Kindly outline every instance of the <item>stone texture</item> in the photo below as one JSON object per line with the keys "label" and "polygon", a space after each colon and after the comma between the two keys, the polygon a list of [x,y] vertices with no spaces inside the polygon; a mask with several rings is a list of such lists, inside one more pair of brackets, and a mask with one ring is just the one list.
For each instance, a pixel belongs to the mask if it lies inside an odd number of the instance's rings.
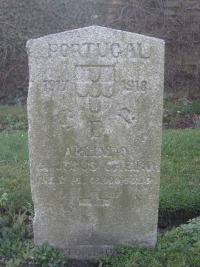
{"label": "stone texture", "polygon": [[29,56],[30,78],[28,101],[29,133],[30,166],[32,194],[35,208],[34,229],[35,244],[41,244],[45,242],[64,249],[67,257],[74,259],[93,259],[100,253],[114,253],[115,249],[119,244],[153,246],[156,244],[159,185],[162,110],[164,59],[164,41],[146,36],[96,26],[55,34],[28,41],[27,46]]}

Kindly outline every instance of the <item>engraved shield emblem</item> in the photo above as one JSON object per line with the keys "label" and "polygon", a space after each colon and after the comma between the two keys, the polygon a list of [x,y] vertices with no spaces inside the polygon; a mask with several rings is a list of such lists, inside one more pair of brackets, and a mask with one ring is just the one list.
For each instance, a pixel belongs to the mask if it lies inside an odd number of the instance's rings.
{"label": "engraved shield emblem", "polygon": [[89,108],[90,112],[99,113],[103,113],[109,109],[111,104],[110,98],[114,96],[114,66],[100,66],[102,65],[94,66],[88,66],[82,65],[84,66],[76,66],[76,93],[78,97],[79,104],[83,106]]}

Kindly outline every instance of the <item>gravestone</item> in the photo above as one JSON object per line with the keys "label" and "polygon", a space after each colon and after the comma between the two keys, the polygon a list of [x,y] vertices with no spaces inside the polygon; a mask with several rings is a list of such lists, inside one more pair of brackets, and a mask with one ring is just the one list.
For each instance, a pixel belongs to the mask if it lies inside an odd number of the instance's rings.
{"label": "gravestone", "polygon": [[36,245],[47,242],[51,245],[64,249],[67,257],[73,259],[93,259],[100,253],[112,254],[117,246],[121,244],[132,245],[155,246],[157,232],[161,140],[164,57],[164,41],[142,35],[96,26],[59,33],[28,41],[27,46],[29,56],[30,80],[28,99],[29,139],[31,181],[32,194],[35,208],[34,227],[34,236]]}

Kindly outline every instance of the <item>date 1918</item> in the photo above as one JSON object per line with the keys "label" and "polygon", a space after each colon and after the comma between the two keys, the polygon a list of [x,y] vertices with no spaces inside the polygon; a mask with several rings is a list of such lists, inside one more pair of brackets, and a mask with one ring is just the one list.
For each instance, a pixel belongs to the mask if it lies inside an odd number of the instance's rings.
{"label": "date 1918", "polygon": [[147,81],[145,80],[140,81],[136,80],[123,80],[122,83],[124,87],[124,90],[130,92],[141,92],[145,94],[146,94],[149,89]]}

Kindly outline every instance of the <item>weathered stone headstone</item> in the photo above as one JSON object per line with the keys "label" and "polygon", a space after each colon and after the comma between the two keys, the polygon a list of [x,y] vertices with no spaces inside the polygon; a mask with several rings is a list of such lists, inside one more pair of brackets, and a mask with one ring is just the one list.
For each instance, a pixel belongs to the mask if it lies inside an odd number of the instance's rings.
{"label": "weathered stone headstone", "polygon": [[119,244],[153,246],[156,242],[157,228],[161,135],[164,59],[164,41],[157,39],[132,33],[95,26],[84,28],[51,35],[28,41],[27,45],[29,57],[30,75],[30,83],[28,100],[30,165],[32,193],[35,208],[34,229],[35,243],[40,244],[45,242],[64,249],[67,257],[75,259],[93,259],[100,253],[112,253]]}

